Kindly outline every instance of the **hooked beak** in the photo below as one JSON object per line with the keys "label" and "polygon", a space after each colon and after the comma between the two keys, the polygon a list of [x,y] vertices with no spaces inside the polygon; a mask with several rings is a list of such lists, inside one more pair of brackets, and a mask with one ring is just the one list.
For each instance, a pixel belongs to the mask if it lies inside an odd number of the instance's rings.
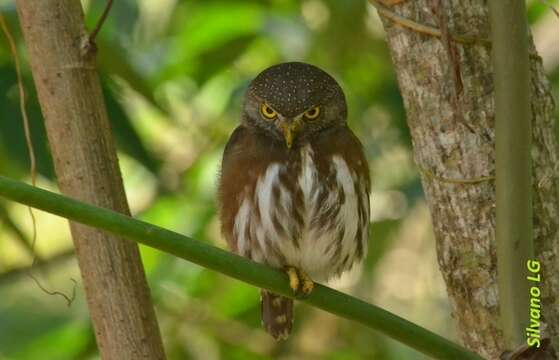
{"label": "hooked beak", "polygon": [[283,132],[286,143],[288,149],[291,149],[293,142],[293,141],[301,127],[301,120],[302,119],[299,118],[295,119],[291,122],[285,121],[282,122],[280,126]]}

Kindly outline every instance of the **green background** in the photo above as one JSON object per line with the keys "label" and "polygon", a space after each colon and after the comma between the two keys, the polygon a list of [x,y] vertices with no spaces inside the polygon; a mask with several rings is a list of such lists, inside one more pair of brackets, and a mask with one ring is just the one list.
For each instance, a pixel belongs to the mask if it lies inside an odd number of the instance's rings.
{"label": "green background", "polygon": [[[362,272],[349,274],[332,285],[452,339],[456,338],[444,285],[438,271],[430,219],[411,152],[411,143],[402,102],[378,14],[365,0],[241,1],[118,0],[98,38],[100,72],[129,202],[136,217],[224,248],[216,213],[216,182],[223,146],[239,120],[241,98],[249,81],[264,68],[283,61],[303,61],[317,65],[332,74],[345,90],[349,108],[349,124],[364,144],[372,175],[372,221],[369,254]],[[424,359],[420,354],[370,330],[302,304],[296,305],[294,333],[287,342],[275,343],[260,327],[258,289],[143,246],[142,255],[169,359]],[[46,288],[71,294],[76,279],[76,299],[69,308],[61,297],[46,295],[26,274],[32,259],[29,249],[33,233],[27,208],[0,200],[0,359],[97,359],[98,355],[66,221],[35,210],[38,229],[36,248],[40,265],[32,271]],[[4,35],[0,35],[0,174],[30,182],[28,158],[19,108],[15,70]],[[0,0],[0,7],[17,42],[27,93],[27,105],[38,163],[39,187],[56,190],[47,142],[13,2]],[[558,19],[539,1],[528,1],[529,19],[554,89],[559,89]],[[88,27],[92,28],[104,6],[104,1],[83,1]]]}

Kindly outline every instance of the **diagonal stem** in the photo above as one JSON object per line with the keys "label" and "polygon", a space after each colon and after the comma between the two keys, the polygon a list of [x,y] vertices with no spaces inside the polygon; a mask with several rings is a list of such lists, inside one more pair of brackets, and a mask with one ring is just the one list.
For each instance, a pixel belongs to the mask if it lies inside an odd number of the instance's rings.
{"label": "diagonal stem", "polygon": [[[106,231],[163,251],[256,286],[267,289],[282,295],[293,298],[293,294],[286,277],[282,272],[188,237],[116,212],[91,205],[44,190],[32,187],[24,183],[0,176],[0,196]],[[319,308],[347,319],[353,320],[378,331],[430,356],[439,359],[481,359],[480,357],[457,344],[387,311],[358,299],[322,285],[316,284],[314,291],[304,301]]]}
{"label": "diagonal stem", "polygon": [[103,11],[94,28],[91,32],[89,36],[89,40],[90,44],[94,44],[97,35],[101,29],[108,15],[113,3],[113,0],[108,0]]}

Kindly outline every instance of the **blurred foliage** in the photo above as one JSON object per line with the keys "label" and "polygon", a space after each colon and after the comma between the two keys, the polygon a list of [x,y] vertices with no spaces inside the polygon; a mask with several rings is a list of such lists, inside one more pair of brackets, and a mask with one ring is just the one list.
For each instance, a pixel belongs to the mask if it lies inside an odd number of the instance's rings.
{"label": "blurred foliage", "polygon": [[[438,271],[429,216],[411,153],[411,142],[393,68],[377,13],[363,0],[182,1],[178,0],[117,0],[98,40],[100,73],[130,204],[135,215],[145,220],[225,248],[216,216],[215,191],[221,154],[228,136],[238,123],[240,103],[245,86],[260,71],[275,63],[297,60],[317,64],[339,80],[346,93],[349,106],[349,122],[364,144],[373,176],[372,224],[369,255],[362,272],[351,274],[331,284],[451,338],[455,336],[442,279]],[[297,304],[294,334],[287,342],[275,343],[260,328],[258,291],[249,286],[143,246],[142,254],[169,359],[424,359],[422,355],[376,333],[302,304]],[[32,235],[28,210],[18,205],[0,202],[0,359],[98,359],[98,355],[81,285],[77,290],[77,299],[69,309],[61,298],[45,295],[26,274],[32,258],[29,249]],[[19,109],[14,66],[4,37],[0,35],[0,174],[29,181],[28,159]],[[71,293],[70,278],[79,279],[79,269],[68,253],[72,243],[64,220],[37,212],[39,265],[34,271],[48,288]],[[22,61],[33,140],[38,160],[39,186],[56,189],[44,127],[12,1],[0,0],[0,6],[18,43],[18,55]],[[552,13],[538,1],[530,1],[529,20],[535,28]],[[83,1],[88,27],[92,28],[104,6],[104,1]],[[555,86],[559,83],[559,61],[547,58],[545,51],[541,56],[554,66],[547,70]]]}

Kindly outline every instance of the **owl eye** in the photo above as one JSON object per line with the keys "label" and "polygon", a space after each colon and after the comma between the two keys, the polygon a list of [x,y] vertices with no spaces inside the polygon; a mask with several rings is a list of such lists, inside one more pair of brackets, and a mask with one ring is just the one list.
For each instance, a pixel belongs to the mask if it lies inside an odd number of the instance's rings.
{"label": "owl eye", "polygon": [[312,108],[304,113],[305,118],[311,120],[313,120],[317,118],[320,114],[320,109],[317,105],[316,107]]}
{"label": "owl eye", "polygon": [[269,120],[273,119],[277,116],[277,112],[267,105],[268,104],[262,103],[261,107],[260,108],[261,113],[265,118]]}

